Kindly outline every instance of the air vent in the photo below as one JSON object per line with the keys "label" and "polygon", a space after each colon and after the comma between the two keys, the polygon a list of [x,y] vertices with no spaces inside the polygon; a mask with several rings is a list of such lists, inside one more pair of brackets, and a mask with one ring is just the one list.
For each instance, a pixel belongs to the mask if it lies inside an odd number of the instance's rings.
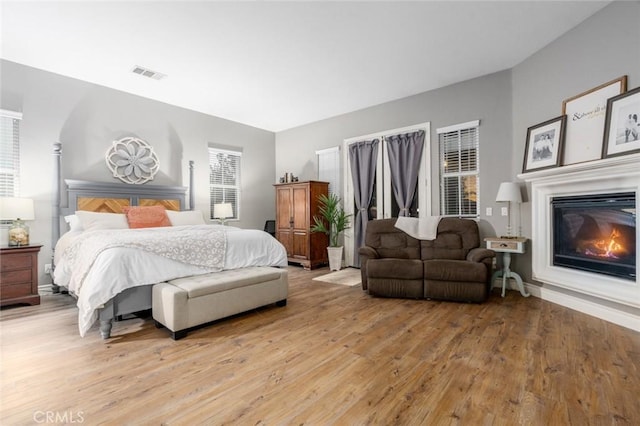
{"label": "air vent", "polygon": [[136,65],[132,70],[133,73],[146,77],[157,80],[160,80],[166,77],[166,75],[158,72],[153,71],[149,69],[139,66]]}

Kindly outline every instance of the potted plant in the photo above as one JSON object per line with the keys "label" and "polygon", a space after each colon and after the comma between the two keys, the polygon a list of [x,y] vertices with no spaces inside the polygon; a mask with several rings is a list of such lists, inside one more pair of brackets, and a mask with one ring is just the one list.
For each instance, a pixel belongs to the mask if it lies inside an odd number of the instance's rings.
{"label": "potted plant", "polygon": [[326,195],[323,194],[318,197],[319,207],[319,216],[315,214],[313,218],[314,222],[311,228],[311,232],[319,232],[324,233],[329,236],[329,247],[327,247],[329,259],[330,270],[340,270],[342,262],[342,257],[343,247],[339,245],[339,235],[350,225],[349,218],[351,215],[346,214],[341,205],[341,198],[334,194]]}

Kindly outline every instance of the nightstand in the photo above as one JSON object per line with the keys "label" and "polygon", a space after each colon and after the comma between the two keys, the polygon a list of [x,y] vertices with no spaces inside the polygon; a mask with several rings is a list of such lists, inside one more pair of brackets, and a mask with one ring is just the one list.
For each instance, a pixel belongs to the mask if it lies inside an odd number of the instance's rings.
{"label": "nightstand", "polygon": [[40,304],[40,297],[38,293],[38,254],[42,245],[29,245],[27,246],[12,247],[4,246],[0,247],[0,306],[15,304],[24,304],[35,305]]}
{"label": "nightstand", "polygon": [[493,286],[494,280],[497,278],[502,277],[502,297],[505,296],[506,283],[509,278],[514,278],[517,284],[519,290],[523,297],[527,297],[531,295],[525,291],[522,279],[518,274],[510,270],[511,257],[511,253],[521,254],[525,253],[525,245],[527,238],[520,237],[510,238],[491,237],[486,239],[485,237],[486,247],[496,252],[502,253],[503,257],[503,266],[502,270],[496,271],[491,278],[491,285]]}

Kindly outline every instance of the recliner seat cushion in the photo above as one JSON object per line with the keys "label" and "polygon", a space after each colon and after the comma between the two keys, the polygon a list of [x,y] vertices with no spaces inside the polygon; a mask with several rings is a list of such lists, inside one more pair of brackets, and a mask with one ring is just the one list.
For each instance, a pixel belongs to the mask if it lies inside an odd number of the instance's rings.
{"label": "recliner seat cushion", "polygon": [[449,281],[458,282],[486,282],[487,274],[486,266],[482,263],[477,263],[459,260],[426,260],[424,263],[424,276],[425,280]]}
{"label": "recliner seat cushion", "polygon": [[423,262],[419,260],[409,259],[397,259],[387,258],[385,259],[373,259],[368,261],[367,270],[369,278],[389,278],[399,280],[419,280],[423,278]]}

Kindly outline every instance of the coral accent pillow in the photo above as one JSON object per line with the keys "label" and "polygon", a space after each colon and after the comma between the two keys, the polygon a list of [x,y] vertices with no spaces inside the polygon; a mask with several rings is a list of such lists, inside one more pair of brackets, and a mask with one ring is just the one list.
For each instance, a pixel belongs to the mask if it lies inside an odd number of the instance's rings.
{"label": "coral accent pillow", "polygon": [[164,206],[138,206],[134,207],[124,207],[123,210],[126,216],[130,229],[138,228],[161,227],[171,226],[171,223],[166,213],[166,210]]}

